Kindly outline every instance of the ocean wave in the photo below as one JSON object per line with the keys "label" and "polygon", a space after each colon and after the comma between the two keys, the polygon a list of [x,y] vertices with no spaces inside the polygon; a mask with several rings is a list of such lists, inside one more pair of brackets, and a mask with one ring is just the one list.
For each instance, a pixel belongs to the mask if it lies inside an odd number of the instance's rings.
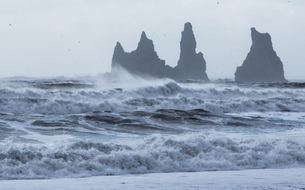
{"label": "ocean wave", "polygon": [[128,111],[147,110],[151,111],[165,108],[174,109],[205,109],[214,112],[243,112],[254,111],[305,112],[305,91],[301,89],[273,88],[249,87],[241,87],[237,85],[219,84],[181,84],[173,82],[167,82],[162,84],[143,86],[136,88],[123,88],[102,89],[95,87],[91,88],[81,87],[74,88],[66,87],[66,82],[59,88],[53,86],[54,80],[48,89],[27,87],[25,88],[10,88],[6,87],[0,89],[0,104],[1,102],[0,112],[6,113],[27,114],[77,114],[94,112],[99,111],[106,111],[121,112]]}
{"label": "ocean wave", "polygon": [[270,83],[256,84],[256,86],[268,88],[272,87],[273,88],[287,88],[304,89],[305,87],[305,83],[303,82],[290,82],[286,83]]}
{"label": "ocean wave", "polygon": [[300,142],[289,140],[271,138],[268,139],[256,138],[244,140],[225,137],[216,137],[200,134],[193,134],[182,137],[166,136],[160,137],[157,136],[148,138],[143,142],[137,145],[131,146],[119,144],[108,144],[88,142],[79,142],[58,146],[28,145],[6,144],[0,144],[0,179],[40,178],[77,177],[100,175],[139,174],[157,172],[186,172],[203,171],[226,170],[256,169],[261,168],[305,167],[305,144]]}

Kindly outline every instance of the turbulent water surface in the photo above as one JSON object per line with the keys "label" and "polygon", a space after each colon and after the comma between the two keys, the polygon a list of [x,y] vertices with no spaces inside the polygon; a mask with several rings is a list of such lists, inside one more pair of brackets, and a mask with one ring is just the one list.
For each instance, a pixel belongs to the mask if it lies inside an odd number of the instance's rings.
{"label": "turbulent water surface", "polygon": [[17,78],[1,79],[0,88],[0,179],[49,178],[94,176],[101,175],[138,174],[160,172],[189,172],[202,171],[305,167],[305,83],[265,84],[253,84],[249,85],[226,82],[199,83],[193,82],[177,83],[170,80],[146,80],[138,78],[116,79],[104,77],[86,79],[80,78],[35,79]]}

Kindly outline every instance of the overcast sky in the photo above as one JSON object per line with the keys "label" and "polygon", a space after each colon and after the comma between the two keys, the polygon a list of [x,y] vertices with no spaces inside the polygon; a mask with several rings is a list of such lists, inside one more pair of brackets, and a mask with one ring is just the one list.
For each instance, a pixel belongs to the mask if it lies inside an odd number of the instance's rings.
{"label": "overcast sky", "polygon": [[145,30],[149,38],[153,39],[156,50],[161,58],[166,60],[167,64],[175,66],[179,56],[179,43],[184,23],[188,21],[192,22],[197,42],[197,50],[202,51],[207,62],[207,72],[210,78],[233,78],[236,67],[241,65],[247,54],[251,45],[250,32],[250,27],[255,26],[260,32],[269,32],[272,36],[274,48],[283,61],[287,79],[305,79],[305,0],[300,0],[0,0],[0,77],[15,76],[54,76],[93,75],[110,71],[112,54],[116,41],[120,41],[127,52],[136,48],[142,30]]}

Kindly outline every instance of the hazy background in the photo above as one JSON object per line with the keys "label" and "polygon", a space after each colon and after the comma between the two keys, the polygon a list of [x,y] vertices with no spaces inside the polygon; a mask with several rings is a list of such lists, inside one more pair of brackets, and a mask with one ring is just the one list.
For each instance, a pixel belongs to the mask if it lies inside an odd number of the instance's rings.
{"label": "hazy background", "polygon": [[255,26],[259,31],[272,33],[274,47],[284,64],[287,79],[305,79],[305,0],[299,0],[0,0],[0,77],[15,76],[21,76],[95,75],[99,73],[110,71],[112,54],[116,41],[122,42],[124,49],[130,51],[136,48],[142,30],[146,31],[148,37],[154,40],[155,47],[160,57],[166,60],[169,65],[176,65],[179,55],[179,43],[184,23],[189,20],[192,24],[197,40],[197,50],[203,52],[207,63],[207,71],[210,78],[233,78],[236,67],[241,64],[249,50],[251,44],[250,33],[250,27]]}

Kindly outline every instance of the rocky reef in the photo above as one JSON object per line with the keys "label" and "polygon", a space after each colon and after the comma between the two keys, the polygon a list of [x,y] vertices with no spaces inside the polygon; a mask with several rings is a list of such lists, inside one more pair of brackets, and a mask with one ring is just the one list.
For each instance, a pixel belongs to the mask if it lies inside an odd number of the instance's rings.
{"label": "rocky reef", "polygon": [[112,60],[112,72],[116,72],[117,68],[122,68],[126,70],[130,73],[142,76],[147,76],[159,78],[171,78],[175,80],[208,80],[206,72],[206,63],[203,57],[203,53],[196,53],[196,42],[192,28],[192,26],[190,23],[186,23],[184,27],[184,31],[182,33],[182,38],[180,44],[181,51],[180,54],[180,58],[176,67],[171,67],[165,64],[164,60],[160,59],[155,50],[154,47],[153,41],[147,38],[145,32],[142,32],[141,38],[136,49],[129,53],[124,51],[122,45],[118,42],[115,48]]}
{"label": "rocky reef", "polygon": [[271,37],[269,33],[262,33],[258,32],[255,28],[251,28],[252,44],[251,49],[242,65],[243,66],[238,67],[235,74],[235,81],[240,82],[286,82],[284,74],[283,64],[281,60],[277,55],[273,48]]}

